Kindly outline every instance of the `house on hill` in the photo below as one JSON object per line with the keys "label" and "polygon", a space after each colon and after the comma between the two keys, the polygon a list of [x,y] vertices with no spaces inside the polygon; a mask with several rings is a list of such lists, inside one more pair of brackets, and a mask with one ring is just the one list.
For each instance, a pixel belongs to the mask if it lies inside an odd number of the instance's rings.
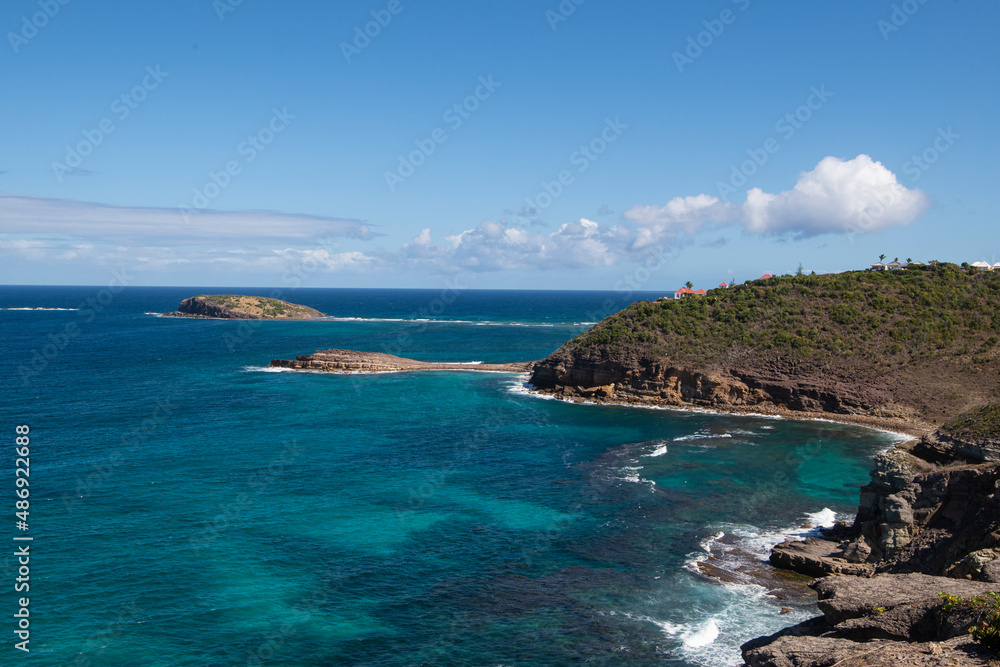
{"label": "house on hill", "polygon": [[773,277],[771,274],[767,274],[765,273],[758,279],[762,280],[769,279]]}
{"label": "house on hill", "polygon": [[987,262],[983,261],[972,262],[971,266],[978,269],[983,270],[989,271],[993,269],[993,265]]}
{"label": "house on hill", "polygon": [[871,265],[871,271],[882,271],[886,270],[886,266],[883,262],[878,262]]}
{"label": "house on hill", "polygon": [[906,268],[906,265],[902,264],[895,260],[886,264],[885,265],[886,269],[891,271],[892,270],[902,270]]}
{"label": "house on hill", "polygon": [[674,295],[674,299],[677,300],[685,297],[686,296],[703,296],[707,294],[707,291],[704,289],[694,290],[690,288],[684,287],[675,291]]}
{"label": "house on hill", "polygon": [[719,288],[723,288],[724,289],[729,287],[730,286],[726,283],[724,282],[719,284]]}

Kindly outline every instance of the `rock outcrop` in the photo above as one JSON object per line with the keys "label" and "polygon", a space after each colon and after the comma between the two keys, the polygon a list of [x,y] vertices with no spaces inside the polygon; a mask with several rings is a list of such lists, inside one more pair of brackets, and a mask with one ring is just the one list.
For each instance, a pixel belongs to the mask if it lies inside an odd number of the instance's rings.
{"label": "rock outcrop", "polygon": [[893,403],[893,397],[876,384],[842,382],[834,377],[800,377],[793,370],[776,364],[763,368],[717,368],[710,370],[692,370],[673,366],[663,360],[636,359],[624,354],[609,353],[601,359],[578,353],[568,358],[555,355],[535,363],[529,383],[537,390],[567,400],[583,399],[631,404],[701,408],[729,412],[749,412],[786,415],[792,417],[820,417],[878,427],[905,430],[918,435],[932,429],[921,422],[913,409]]}
{"label": "rock outcrop", "polygon": [[266,297],[238,295],[200,295],[183,300],[180,304],[178,311],[164,314],[169,317],[187,317],[217,319],[257,320],[262,319],[291,320],[314,319],[326,316],[320,311],[304,306]]}
{"label": "rock outcrop", "polygon": [[853,525],[841,524],[821,538],[785,542],[772,549],[771,564],[821,578],[810,585],[818,591],[818,606],[824,616],[765,638],[754,639],[743,647],[745,662],[752,667],[851,665],[989,665],[998,656],[972,640],[967,630],[988,612],[988,605],[948,605],[941,594],[970,598],[1000,591],[1000,464],[992,460],[989,449],[981,446],[996,436],[987,432],[975,447],[958,441],[944,429],[877,455],[870,483],[861,489],[859,510]]}
{"label": "rock outcrop", "polygon": [[416,371],[438,371],[442,370],[459,371],[503,372],[525,373],[530,369],[531,363],[490,364],[444,363],[425,362],[403,358],[387,354],[337,349],[321,350],[309,355],[300,355],[294,360],[271,360],[270,367],[309,371],[340,373],[370,373]]}
{"label": "rock outcrop", "polygon": [[870,578],[848,577],[828,577],[809,584],[818,592],[821,616],[771,635],[748,642],[742,647],[744,660],[749,667],[818,667],[940,665],[960,667],[989,665],[996,656],[994,652],[975,643],[967,629],[990,613],[988,607],[969,604],[950,605],[940,594],[958,596],[966,600],[983,594],[1000,592],[1000,584],[976,582],[916,574],[880,574]]}
{"label": "rock outcrop", "polygon": [[864,575],[879,572],[915,572],[969,578],[980,578],[985,566],[1000,557],[1000,464],[967,458],[968,449],[946,449],[936,433],[929,437],[897,447],[876,456],[870,483],[861,489],[858,513],[852,527],[842,526],[828,534],[828,539],[811,539],[805,542],[787,541],[773,548],[771,564],[813,576],[836,574]]}

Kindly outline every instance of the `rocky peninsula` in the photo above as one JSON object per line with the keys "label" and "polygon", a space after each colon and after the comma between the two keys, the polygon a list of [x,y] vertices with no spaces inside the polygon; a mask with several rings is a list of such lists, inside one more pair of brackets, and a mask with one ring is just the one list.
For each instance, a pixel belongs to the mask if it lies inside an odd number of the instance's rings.
{"label": "rocky peninsula", "polygon": [[178,311],[164,314],[168,317],[182,317],[212,319],[266,320],[304,320],[326,317],[323,313],[312,308],[267,297],[225,294],[223,295],[199,295],[183,300],[180,304]]}
{"label": "rocky peninsula", "polygon": [[[850,272],[832,275],[771,277],[698,295],[635,304],[606,319],[532,366],[530,382],[538,391],[568,400],[774,414],[795,418],[822,418],[909,433],[917,439],[879,455],[869,484],[862,489],[856,519],[817,538],[785,542],[772,550],[771,565],[813,577],[822,616],[743,646],[744,661],[751,667],[815,667],[875,665],[999,665],[1000,621],[1000,585],[1000,408],[993,405],[1000,397],[1000,274],[941,263],[893,272]],[[969,627],[983,632],[978,642]]]}
{"label": "rocky peninsula", "polygon": [[525,373],[531,366],[531,362],[502,364],[440,363],[418,361],[387,354],[338,349],[319,350],[313,354],[297,356],[295,360],[287,360],[275,359],[270,362],[269,367],[299,370],[338,373],[370,373],[424,371],[465,371]]}

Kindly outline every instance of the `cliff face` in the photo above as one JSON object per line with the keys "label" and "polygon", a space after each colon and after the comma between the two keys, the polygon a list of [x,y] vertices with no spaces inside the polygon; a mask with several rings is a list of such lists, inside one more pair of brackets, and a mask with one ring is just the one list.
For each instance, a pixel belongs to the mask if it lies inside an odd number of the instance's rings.
{"label": "cliff face", "polygon": [[254,320],[261,319],[312,319],[326,316],[323,313],[308,307],[271,298],[240,295],[200,295],[183,300],[180,304],[178,311],[167,314],[168,316],[206,318]]}
{"label": "cliff face", "polygon": [[584,354],[554,355],[535,364],[530,381],[536,388],[569,398],[580,397],[595,397],[626,402],[646,402],[666,405],[703,407],[723,410],[766,407],[794,411],[842,413],[867,413],[885,416],[912,416],[913,411],[893,404],[891,395],[878,388],[859,383],[850,384],[831,377],[798,375],[793,367],[782,367],[777,364],[738,368],[728,367],[689,369],[671,365],[668,358],[660,360],[634,360],[626,358],[594,359]]}

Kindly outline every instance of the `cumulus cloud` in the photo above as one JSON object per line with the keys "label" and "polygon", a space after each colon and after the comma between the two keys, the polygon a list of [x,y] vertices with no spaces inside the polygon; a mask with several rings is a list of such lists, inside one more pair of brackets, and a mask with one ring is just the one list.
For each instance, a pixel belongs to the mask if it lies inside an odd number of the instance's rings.
{"label": "cumulus cloud", "polygon": [[492,220],[484,220],[476,227],[445,238],[445,244],[435,244],[432,240],[430,230],[425,229],[411,241],[403,245],[399,254],[413,266],[434,266],[440,269],[486,271],[532,268],[576,268],[615,264],[620,258],[621,249],[631,241],[631,234],[620,226],[608,227],[586,219],[563,224],[555,232],[539,233]]}
{"label": "cumulus cloud", "polygon": [[72,200],[26,197],[0,193],[0,233],[19,234],[54,234],[88,239],[113,240],[129,239],[138,241],[169,240],[173,243],[201,243],[207,240],[308,240],[329,235],[366,240],[375,236],[368,225],[359,220],[265,211],[222,211],[169,208],[113,206]]}
{"label": "cumulus cloud", "polygon": [[623,214],[624,218],[639,225],[633,247],[637,249],[676,240],[680,234],[693,235],[708,223],[728,224],[738,217],[738,207],[728,202],[724,202],[716,197],[703,194],[700,195],[674,198],[662,207],[650,206],[636,206]]}
{"label": "cumulus cloud", "polygon": [[[549,269],[588,268],[638,260],[658,248],[675,249],[698,240],[698,234],[739,224],[749,233],[799,237],[841,232],[876,231],[908,224],[921,215],[929,205],[929,198],[921,190],[904,188],[884,165],[863,154],[849,161],[827,156],[813,170],[801,174],[793,189],[775,194],[766,193],[758,188],[748,191],[746,203],[740,205],[705,194],[675,197],[664,205],[638,205],[623,213],[620,225],[604,225],[585,218],[563,225],[553,232],[541,233],[528,227],[513,225],[507,220],[485,220],[477,226],[444,239],[446,243],[434,244],[430,229],[424,229],[396,253],[386,253],[383,258],[388,264],[400,260],[414,267],[433,267],[444,270],[494,271],[526,268]],[[716,235],[714,240],[700,242],[710,248],[727,242],[726,235]]]}
{"label": "cumulus cloud", "polygon": [[908,189],[899,183],[895,175],[883,165],[863,154],[846,161],[833,157],[824,158],[812,171],[802,173],[792,190],[770,195],[757,188],[749,190],[743,209],[743,224],[748,231],[755,233],[789,233],[805,236],[854,231],[876,232],[893,227],[909,225],[931,205],[928,196],[919,189]]}

